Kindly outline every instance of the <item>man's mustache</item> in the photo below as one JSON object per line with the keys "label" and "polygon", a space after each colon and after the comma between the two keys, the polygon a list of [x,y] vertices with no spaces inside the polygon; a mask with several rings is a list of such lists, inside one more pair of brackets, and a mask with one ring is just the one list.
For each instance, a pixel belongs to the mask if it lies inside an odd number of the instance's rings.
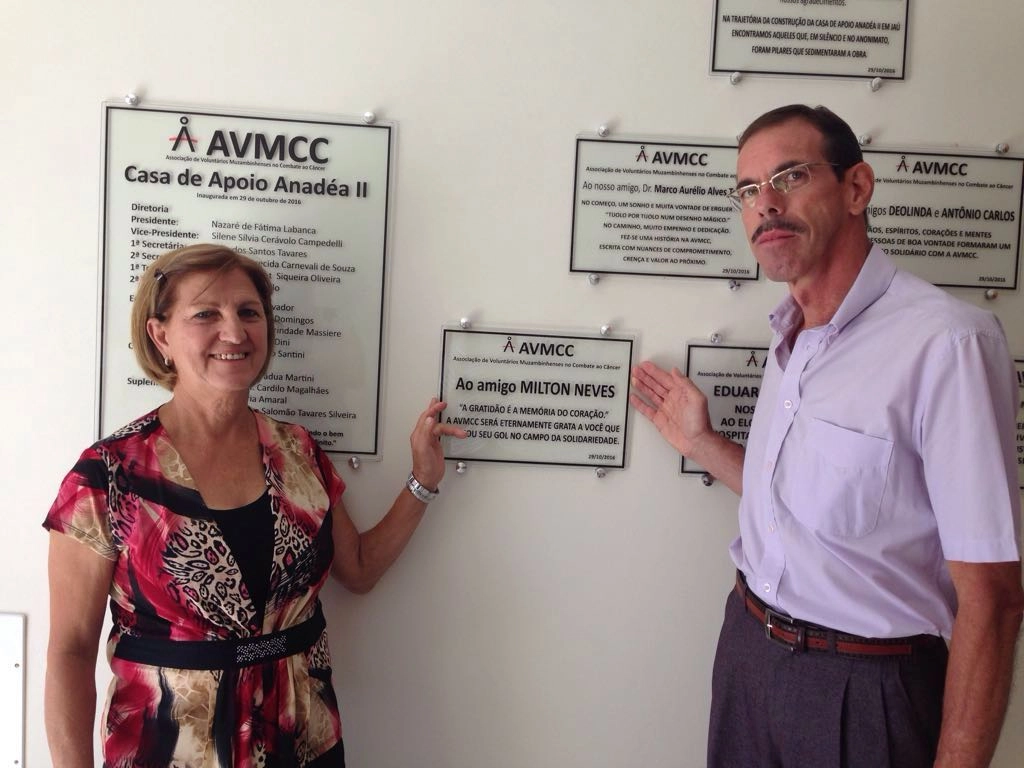
{"label": "man's mustache", "polygon": [[756,242],[759,237],[766,233],[777,229],[781,229],[797,233],[802,233],[806,230],[802,225],[780,218],[764,221],[754,232],[750,238],[752,243]]}

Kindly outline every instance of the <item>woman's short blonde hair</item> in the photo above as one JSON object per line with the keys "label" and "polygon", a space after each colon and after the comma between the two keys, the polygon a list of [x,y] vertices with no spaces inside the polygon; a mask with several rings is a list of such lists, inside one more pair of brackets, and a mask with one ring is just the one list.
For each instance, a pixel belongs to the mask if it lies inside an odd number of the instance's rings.
{"label": "woman's short blonde hair", "polygon": [[153,381],[171,391],[177,382],[177,374],[172,365],[168,365],[148,333],[147,322],[152,317],[164,322],[176,298],[176,287],[183,277],[196,272],[213,272],[217,276],[233,269],[240,269],[250,278],[260,298],[267,323],[267,356],[257,380],[267,372],[273,352],[275,332],[272,299],[274,289],[268,274],[258,262],[225,246],[209,244],[196,244],[162,254],[146,270],[140,280],[133,302],[131,317],[131,339],[136,358],[144,373]]}

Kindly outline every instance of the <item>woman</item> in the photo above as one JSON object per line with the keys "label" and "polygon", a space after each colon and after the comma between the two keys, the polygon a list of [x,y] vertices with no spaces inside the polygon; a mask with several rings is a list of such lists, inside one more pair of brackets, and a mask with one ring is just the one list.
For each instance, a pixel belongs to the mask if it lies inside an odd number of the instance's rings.
{"label": "woman", "polygon": [[47,734],[55,767],[92,766],[96,657],[107,594],[114,624],[106,648],[114,676],[108,696],[102,735],[105,766],[261,766],[344,766],[341,728],[318,594],[329,569],[351,592],[366,593],[402,552],[445,472],[440,436],[466,436],[462,430],[439,423],[444,404],[433,400],[419,417],[411,437],[413,472],[382,521],[365,533],[357,532],[341,500],[344,485],[331,462],[304,428],[276,421],[248,407],[249,388],[267,371],[274,335],[271,280],[256,262],[221,246],[196,245],[161,255],[141,278],[132,313],[132,342],[143,371],[173,393],[168,402],[87,449],[65,480],[43,526],[51,531],[49,561],[51,613],[45,698]]}

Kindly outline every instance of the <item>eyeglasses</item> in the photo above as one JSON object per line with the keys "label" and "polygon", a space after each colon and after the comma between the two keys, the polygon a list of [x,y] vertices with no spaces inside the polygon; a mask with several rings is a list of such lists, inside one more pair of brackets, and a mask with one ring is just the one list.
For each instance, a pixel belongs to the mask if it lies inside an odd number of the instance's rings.
{"label": "eyeglasses", "polygon": [[808,184],[811,180],[810,168],[816,166],[826,166],[839,167],[837,163],[821,162],[809,162],[798,164],[774,174],[764,182],[744,185],[733,190],[727,194],[730,201],[737,210],[741,210],[745,207],[752,208],[765,186],[770,185],[773,189],[782,194],[787,194]]}

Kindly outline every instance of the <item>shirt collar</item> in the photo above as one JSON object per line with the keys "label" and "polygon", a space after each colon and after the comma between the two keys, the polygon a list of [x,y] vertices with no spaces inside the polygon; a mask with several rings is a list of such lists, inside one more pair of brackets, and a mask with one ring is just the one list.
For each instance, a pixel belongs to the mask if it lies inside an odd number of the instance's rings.
{"label": "shirt collar", "polygon": [[871,305],[885,293],[896,273],[895,265],[878,245],[873,244],[857,278],[830,322],[830,326],[840,331],[850,322]]}
{"label": "shirt collar", "polygon": [[[828,335],[834,335],[840,331],[850,322],[885,293],[896,273],[895,265],[878,245],[872,244],[869,254],[856,279],[828,325]],[[769,315],[769,326],[776,335],[786,337],[803,319],[802,311],[792,296],[788,294]]]}

